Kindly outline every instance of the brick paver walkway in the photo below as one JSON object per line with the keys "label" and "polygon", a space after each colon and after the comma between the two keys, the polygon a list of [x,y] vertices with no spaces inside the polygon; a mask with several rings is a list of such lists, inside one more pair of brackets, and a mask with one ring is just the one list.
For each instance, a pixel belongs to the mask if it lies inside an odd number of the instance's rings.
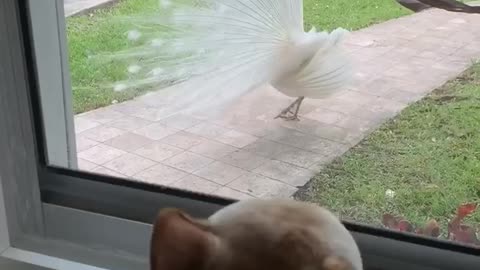
{"label": "brick paver walkway", "polygon": [[75,119],[78,145],[79,165],[81,169],[136,179],[143,181],[235,198],[262,197],[289,197],[328,162],[342,154],[386,120],[394,116],[410,103],[418,100],[435,88],[462,72],[476,59],[480,58],[480,16],[450,13],[438,10],[432,10],[383,23],[351,34],[347,46],[355,61],[357,69],[356,78],[352,88],[342,94],[323,100],[306,100],[301,112],[302,120],[298,122],[288,122],[272,118],[292,100],[269,88],[258,89],[237,102],[221,117],[211,118],[206,115],[180,115],[164,119],[158,114],[155,93],[127,102],[79,115]]}

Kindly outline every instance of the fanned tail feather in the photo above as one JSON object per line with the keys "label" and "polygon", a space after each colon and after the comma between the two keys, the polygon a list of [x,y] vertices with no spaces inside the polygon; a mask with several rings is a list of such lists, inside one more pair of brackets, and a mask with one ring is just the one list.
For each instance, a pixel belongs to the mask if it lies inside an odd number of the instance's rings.
{"label": "fanned tail feather", "polygon": [[[289,63],[282,60],[285,52],[299,36],[304,34],[302,0],[212,0],[197,1],[189,0],[178,1],[160,0],[161,10],[151,16],[138,18],[132,17],[124,19],[137,27],[128,33],[128,37],[135,46],[123,51],[92,56],[92,61],[120,61],[128,63],[128,79],[112,83],[110,87],[117,91],[123,91],[133,88],[151,87],[160,90],[156,92],[156,97],[162,100],[160,109],[165,110],[166,116],[187,110],[193,110],[225,104],[246,93],[253,87],[276,80],[283,65]],[[288,87],[301,87],[312,91],[319,87],[327,89],[334,88],[342,73],[344,61],[337,61],[339,57],[331,55],[336,52],[336,39],[330,38],[331,45],[326,46],[325,53],[319,53],[297,74],[288,77],[295,83],[278,81],[276,85]],[[332,60],[338,63],[328,63]]]}

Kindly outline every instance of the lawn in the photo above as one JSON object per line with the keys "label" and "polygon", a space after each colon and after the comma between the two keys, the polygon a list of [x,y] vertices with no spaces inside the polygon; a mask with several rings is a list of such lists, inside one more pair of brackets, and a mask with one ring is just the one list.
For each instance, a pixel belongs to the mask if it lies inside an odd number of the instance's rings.
{"label": "lawn", "polygon": [[[445,225],[459,204],[480,201],[480,134],[479,130],[480,116],[480,64],[477,64],[457,79],[434,91],[431,95],[407,108],[398,116],[373,133],[357,146],[328,166],[312,180],[308,187],[297,195],[298,199],[319,203],[330,208],[346,219],[375,224],[379,225],[383,213],[390,213],[403,216],[416,223],[423,223],[428,219],[433,218]],[[480,224],[480,212],[469,219],[474,224]],[[393,191],[394,197],[386,196],[387,189]]]}
{"label": "lawn", "polygon": [[97,10],[92,14],[67,18],[67,35],[69,55],[69,61],[73,93],[73,105],[75,113],[83,112],[108,105],[115,101],[119,102],[130,99],[144,92],[143,90],[137,89],[129,91],[115,92],[108,85],[119,80],[123,80],[127,78],[127,64],[118,62],[101,64],[91,60],[89,56],[102,53],[118,51],[127,48],[129,44],[125,33],[131,30],[132,26],[126,23],[120,23],[118,18],[125,15],[155,12],[158,4],[158,0],[125,0],[111,8]]}
{"label": "lawn", "polygon": [[[113,92],[111,84],[117,81],[126,79],[128,63],[112,62],[99,64],[91,60],[88,56],[108,52],[112,52],[127,48],[129,44],[125,33],[132,29],[132,25],[117,20],[126,15],[139,15],[152,13],[158,10],[158,0],[123,0],[111,8],[97,10],[91,14],[67,18],[67,32],[69,52],[69,60],[73,92],[74,113],[79,113],[108,105],[115,101],[119,102],[130,99],[144,92],[149,89],[137,89],[119,92]],[[365,27],[369,25],[405,15],[410,13],[392,0],[304,0],[305,12],[305,23],[308,27],[315,26],[319,29],[331,30],[337,27],[342,27],[353,30]]]}

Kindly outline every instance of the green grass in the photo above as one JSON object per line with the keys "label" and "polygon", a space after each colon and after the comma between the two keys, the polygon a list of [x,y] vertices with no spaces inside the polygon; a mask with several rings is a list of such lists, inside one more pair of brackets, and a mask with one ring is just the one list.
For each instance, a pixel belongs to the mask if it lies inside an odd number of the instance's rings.
{"label": "green grass", "polygon": [[126,23],[119,23],[118,18],[126,15],[150,13],[155,11],[158,4],[158,0],[129,0],[121,2],[113,8],[104,9],[100,9],[89,15],[87,15],[67,18],[67,35],[69,51],[69,61],[73,93],[73,102],[74,112],[78,113],[90,110],[111,104],[115,99],[119,102],[130,99],[144,92],[138,89],[131,91],[115,92],[109,87],[104,86],[117,81],[126,79],[126,75],[127,64],[117,62],[113,63],[111,62],[100,65],[89,58],[89,55],[116,51],[128,48],[128,40],[125,34],[133,27]]}
{"label": "green grass", "polygon": [[321,29],[332,30],[338,27],[342,27],[351,30],[355,30],[388,20],[412,13],[401,6],[394,0],[311,0],[304,0],[304,15],[306,25],[311,25]]}
{"label": "green grass", "polygon": [[[155,12],[158,7],[158,0],[123,0],[112,8],[98,10],[89,15],[67,18],[67,32],[69,51],[69,60],[72,83],[74,112],[79,113],[111,104],[115,100],[119,102],[133,98],[149,89],[137,89],[120,92],[114,92],[111,87],[105,85],[127,78],[127,63],[107,63],[100,65],[88,59],[89,54],[93,55],[108,52],[114,52],[128,47],[128,42],[125,33],[133,27],[126,23],[119,23],[118,18],[127,15],[140,15]],[[331,30],[337,27],[342,27],[355,30],[376,23],[401,16],[410,13],[392,0],[305,0],[305,25],[310,26],[315,26],[319,29]]]}
{"label": "green grass", "polygon": [[[347,220],[378,224],[384,212],[403,216],[414,222],[421,223],[433,217],[445,225],[459,204],[479,201],[480,197],[480,63],[458,78],[448,83],[424,99],[408,107],[396,118],[374,132],[356,147],[328,166],[312,180],[309,187],[298,195],[299,199],[316,202],[333,210]],[[386,198],[385,193],[389,188],[396,193],[393,199]],[[480,221],[480,213],[476,213],[471,219],[477,225]]]}

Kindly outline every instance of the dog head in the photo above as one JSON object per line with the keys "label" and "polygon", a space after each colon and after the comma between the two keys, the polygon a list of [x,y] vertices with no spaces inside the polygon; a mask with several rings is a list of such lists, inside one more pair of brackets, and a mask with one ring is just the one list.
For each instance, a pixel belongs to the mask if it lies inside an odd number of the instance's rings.
{"label": "dog head", "polygon": [[287,200],[248,200],[236,203],[221,210],[206,220],[193,219],[184,212],[174,209],[166,209],[161,211],[154,225],[151,243],[151,270],[263,270],[267,269],[278,270],[362,270],[361,258],[357,247],[351,235],[331,213],[324,209],[314,205]]}

